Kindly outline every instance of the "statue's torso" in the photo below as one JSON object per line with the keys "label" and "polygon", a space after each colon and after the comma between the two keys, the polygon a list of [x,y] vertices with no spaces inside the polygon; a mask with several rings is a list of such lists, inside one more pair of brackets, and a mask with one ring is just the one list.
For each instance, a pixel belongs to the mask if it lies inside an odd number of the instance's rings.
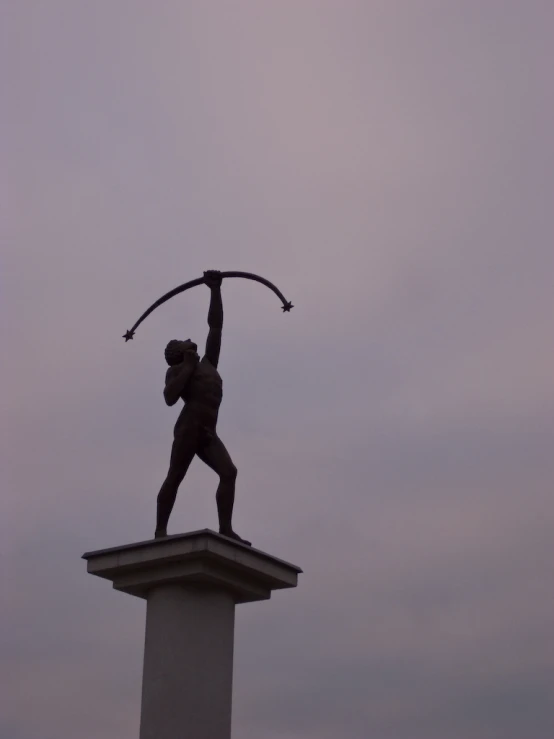
{"label": "statue's torso", "polygon": [[221,376],[217,370],[205,356],[197,365],[188,382],[182,397],[185,402],[185,406],[177,422],[177,427],[181,426],[188,418],[197,420],[203,425],[215,427],[218,413],[222,398],[222,391],[223,385]]}

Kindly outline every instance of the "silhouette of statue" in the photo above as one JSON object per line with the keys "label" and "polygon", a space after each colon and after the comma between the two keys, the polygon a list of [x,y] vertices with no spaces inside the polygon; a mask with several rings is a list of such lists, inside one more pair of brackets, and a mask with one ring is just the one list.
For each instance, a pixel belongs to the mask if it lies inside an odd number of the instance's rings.
{"label": "silhouette of statue", "polygon": [[209,330],[204,357],[200,360],[196,345],[191,339],[170,341],[165,350],[165,357],[169,367],[166,374],[164,397],[167,405],[172,406],[181,398],[185,404],[176,422],[168,474],[160,489],[157,500],[157,520],[155,534],[156,538],[167,536],[167,524],[176,499],[178,489],[186,474],[195,454],[220,477],[216,497],[220,533],[247,545],[251,544],[237,535],[232,529],[232,519],[237,471],[225,446],[217,434],[216,427],[222,396],[222,380],[217,369],[220,352],[223,321],[223,309],[221,293],[222,273],[213,269],[204,273],[203,281],[210,288],[211,296],[208,318]]}

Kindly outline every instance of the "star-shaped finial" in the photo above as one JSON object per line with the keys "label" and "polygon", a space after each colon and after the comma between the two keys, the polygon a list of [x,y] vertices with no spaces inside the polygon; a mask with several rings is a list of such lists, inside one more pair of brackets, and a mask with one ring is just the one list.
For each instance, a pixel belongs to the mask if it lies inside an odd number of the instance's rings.
{"label": "star-shaped finial", "polygon": [[134,331],[130,330],[128,330],[123,336],[122,338],[124,338],[126,343],[127,342],[133,339],[134,333]]}
{"label": "star-shaped finial", "polygon": [[292,303],[289,301],[290,302],[285,302],[285,303],[282,307],[283,312],[290,312],[290,310],[294,307]]}

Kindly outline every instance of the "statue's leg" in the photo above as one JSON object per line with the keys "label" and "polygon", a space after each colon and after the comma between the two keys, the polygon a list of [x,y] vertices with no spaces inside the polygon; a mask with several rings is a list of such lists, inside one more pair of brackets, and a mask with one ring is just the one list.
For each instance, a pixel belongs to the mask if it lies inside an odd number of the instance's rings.
{"label": "statue's leg", "polygon": [[182,431],[175,437],[172,448],[169,471],[166,478],[161,487],[157,500],[157,507],[156,538],[167,536],[167,524],[176,499],[177,491],[185,475],[196,452],[197,440],[197,434],[195,429],[191,428]]}
{"label": "statue's leg", "polygon": [[232,528],[232,517],[235,495],[235,485],[237,474],[237,470],[225,446],[218,436],[214,435],[206,442],[200,445],[197,451],[198,457],[219,475],[219,483],[216,496],[220,533],[235,539],[245,544],[250,545],[248,541],[244,540],[235,533]]}

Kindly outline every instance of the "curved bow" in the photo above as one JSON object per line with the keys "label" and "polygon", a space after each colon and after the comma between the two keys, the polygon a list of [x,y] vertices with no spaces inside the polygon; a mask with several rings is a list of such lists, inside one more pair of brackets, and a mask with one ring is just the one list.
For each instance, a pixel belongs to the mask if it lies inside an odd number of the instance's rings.
{"label": "curved bow", "polygon": [[[172,290],[161,297],[154,303],[143,313],[130,330],[127,331],[123,336],[126,342],[132,339],[139,325],[158,307],[174,296],[205,282],[204,276],[190,281]],[[256,281],[270,288],[279,298],[283,302],[282,310],[287,313],[294,307],[290,301],[287,301],[283,295],[276,286],[264,278],[254,274],[240,271],[228,271],[220,273],[222,278],[244,278]]]}

